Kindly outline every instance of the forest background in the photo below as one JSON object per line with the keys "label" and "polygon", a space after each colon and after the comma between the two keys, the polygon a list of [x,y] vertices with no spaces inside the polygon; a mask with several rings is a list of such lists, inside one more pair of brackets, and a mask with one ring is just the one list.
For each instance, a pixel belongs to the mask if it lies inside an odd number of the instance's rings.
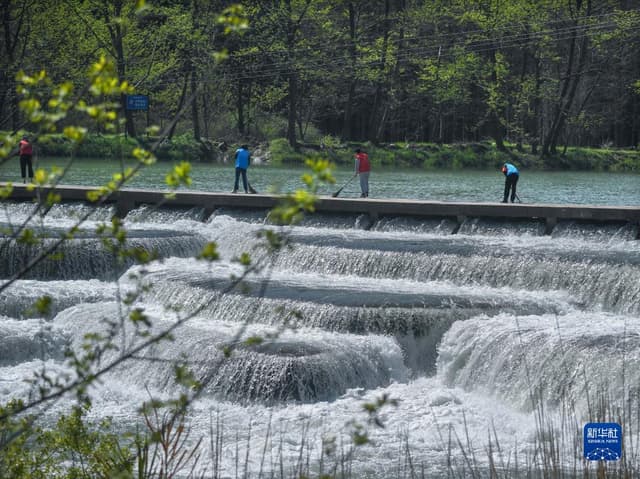
{"label": "forest background", "polygon": [[[109,157],[148,139],[144,128],[151,124],[163,126],[179,112],[183,112],[158,153],[159,158],[220,161],[226,148],[244,141],[268,151],[271,162],[302,162],[305,156],[327,155],[337,163],[350,161],[355,144],[373,150],[373,163],[441,168],[484,167],[515,157],[531,167],[630,171],[640,169],[637,148],[640,132],[640,6],[637,0],[289,0],[241,2],[249,23],[244,35],[226,36],[217,16],[235,2],[200,0],[157,0],[138,10],[134,1],[70,0],[59,1],[7,0],[0,2],[1,39],[0,76],[0,131],[17,131],[23,128],[15,79],[19,71],[32,75],[44,68],[53,82],[83,85],[88,66],[102,53],[116,62],[118,79],[134,86],[137,93],[149,96],[148,111],[126,110],[126,94],[120,99],[126,120],[117,136],[94,129],[77,152],[79,156]],[[40,137],[38,150],[44,155],[63,155],[72,146],[61,136]],[[76,124],[75,112],[69,112],[65,122]]]}

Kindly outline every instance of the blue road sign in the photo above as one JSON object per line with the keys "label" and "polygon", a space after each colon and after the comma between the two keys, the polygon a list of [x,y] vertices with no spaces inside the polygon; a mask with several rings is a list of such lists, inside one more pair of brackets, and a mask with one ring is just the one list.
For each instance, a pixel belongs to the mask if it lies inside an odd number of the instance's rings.
{"label": "blue road sign", "polygon": [[622,455],[622,429],[620,425],[616,423],[587,423],[584,427],[583,431],[584,437],[584,457],[588,460],[597,460],[612,461],[619,460]]}
{"label": "blue road sign", "polygon": [[149,104],[149,99],[148,95],[136,94],[138,95],[127,95],[126,100],[126,110],[148,110]]}

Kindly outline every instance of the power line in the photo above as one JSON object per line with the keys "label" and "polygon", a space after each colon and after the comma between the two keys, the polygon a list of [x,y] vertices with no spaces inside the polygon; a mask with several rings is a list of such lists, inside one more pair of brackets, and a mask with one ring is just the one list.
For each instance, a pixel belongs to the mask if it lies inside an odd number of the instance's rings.
{"label": "power line", "polygon": [[[402,41],[407,42],[425,40],[432,40],[443,42],[449,38],[458,39],[462,37],[466,38],[477,34],[498,33],[502,31],[509,31],[514,28],[513,24],[509,24],[500,27],[496,30],[490,31],[478,29],[476,30],[464,30],[448,33],[441,32],[436,34],[427,34],[420,36],[409,36],[403,37]],[[287,50],[282,48],[274,49],[261,50],[253,52],[244,52],[229,55],[232,58],[242,58],[273,53],[279,53],[286,54]],[[561,31],[564,29],[581,28],[589,28],[593,25],[575,23],[577,24],[557,29],[548,28],[536,33],[540,35]],[[615,16],[615,13],[604,14],[579,17],[573,19],[576,23],[580,20],[596,20]],[[333,49],[346,49],[352,46],[352,40],[342,42],[332,42],[329,46]],[[561,19],[548,22],[546,25],[550,25],[562,23],[568,23],[570,19]],[[614,27],[615,23],[609,22]],[[523,25],[516,27],[520,29]],[[391,42],[398,42],[399,39]],[[636,11],[640,13],[640,10],[633,10]]]}
{"label": "power line", "polygon": [[[462,46],[464,52],[480,54],[495,50],[504,50],[516,47],[520,48],[534,44],[545,37],[552,42],[557,42],[573,38],[577,40],[593,34],[597,30],[604,30],[611,27],[611,24],[601,24],[596,29],[593,25],[589,29],[572,27],[555,32],[553,36],[541,33],[533,35],[522,34],[505,37],[498,47],[490,40],[466,44],[462,42],[450,46],[445,50],[441,51],[440,58],[448,59],[455,58],[455,49]],[[256,80],[274,78],[286,75],[291,71],[291,64],[288,60],[262,65],[262,72],[227,72],[223,74],[223,78],[228,81]],[[326,68],[351,67],[352,63],[350,58],[332,58],[313,61],[305,61],[297,66],[302,74],[306,70],[322,71]],[[421,57],[433,57],[437,56],[440,45],[429,46],[406,47],[393,59],[403,62]],[[366,61],[359,59],[357,63],[357,67],[375,66],[380,64],[379,58]],[[198,81],[218,81],[218,77],[214,78],[208,76]],[[626,28],[627,31],[637,31],[640,26],[632,28]],[[156,85],[175,83],[160,81]]]}
{"label": "power line", "polygon": [[[616,27],[616,23],[612,21],[602,21],[594,24],[578,24],[556,29],[550,29],[534,32],[516,33],[499,37],[498,40],[491,38],[468,42],[465,37],[487,33],[482,30],[474,30],[451,33],[410,37],[404,37],[405,47],[393,58],[395,62],[405,62],[423,57],[432,58],[438,55],[442,59],[455,58],[455,49],[462,48],[465,53],[480,54],[495,50],[502,50],[533,45],[540,41],[558,42],[573,38],[577,39]],[[221,75],[225,81],[266,80],[281,77],[290,73],[292,64],[287,58],[262,64],[260,72],[226,71]],[[309,56],[306,61],[296,64],[295,71],[300,74],[316,71],[321,72],[329,68],[352,67],[352,59],[347,57],[329,58],[320,58],[309,61]],[[339,49],[335,48],[342,43],[326,44],[324,50],[298,49],[294,51],[298,58],[305,55],[326,55]],[[379,58],[368,60],[359,58],[355,67],[362,68],[380,66]],[[269,54],[285,54],[287,50],[273,49],[248,53],[246,57],[257,55],[263,57]],[[153,82],[154,88],[162,86],[170,86],[183,81],[180,77],[174,80],[162,80]],[[201,83],[219,82],[220,76],[208,75],[197,80]],[[590,19],[598,18],[603,19],[613,17],[613,13],[581,18]],[[432,45],[409,45],[417,40],[428,40]],[[246,59],[244,54],[231,54],[230,60]],[[622,31],[636,31],[639,27],[635,25],[622,27]],[[566,20],[556,20],[550,24],[566,23]],[[128,62],[129,67],[143,62]],[[449,43],[443,50],[442,46],[446,39]],[[392,41],[390,48],[398,41]],[[508,25],[501,30],[507,31]]]}
{"label": "power line", "polygon": [[[613,28],[618,25],[613,21],[603,22],[595,24],[584,24],[578,23],[564,27],[555,29],[548,28],[544,30],[521,33],[497,37],[502,41],[508,42],[514,38],[543,37],[547,35],[556,35],[562,32],[576,30],[595,30],[603,28]],[[401,42],[407,43],[425,40],[435,44],[444,43],[448,40],[457,40],[471,37],[475,35],[491,33],[484,30],[479,29],[475,30],[462,30],[457,32],[432,34],[404,37]],[[234,60],[238,59],[245,60],[256,56],[261,57],[268,55],[287,55],[288,51],[281,47],[271,49],[263,49],[258,51],[233,53],[229,54],[229,59]],[[565,24],[570,20],[576,22],[583,20],[596,20],[615,17],[617,13],[606,13],[597,15],[578,17],[574,19],[562,19],[550,21],[546,25]],[[351,40],[343,42],[322,43],[325,52],[345,50],[352,46]],[[294,54],[299,55],[315,51],[309,47],[304,49],[296,48],[292,50]],[[509,31],[514,28],[511,23],[495,30],[493,32]],[[145,60],[134,60],[127,63],[131,65],[143,64]],[[496,40],[486,39],[477,42],[492,42]],[[391,44],[401,41],[397,39],[389,42]],[[632,11],[640,13],[640,9]]]}

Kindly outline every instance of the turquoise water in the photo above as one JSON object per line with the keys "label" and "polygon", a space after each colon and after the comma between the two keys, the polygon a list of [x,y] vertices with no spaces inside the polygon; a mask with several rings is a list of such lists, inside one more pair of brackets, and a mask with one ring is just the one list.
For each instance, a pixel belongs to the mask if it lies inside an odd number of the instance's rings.
{"label": "turquoise water", "polygon": [[[443,201],[501,201],[504,183],[502,174],[498,171],[427,171],[420,169],[374,169],[370,178],[370,198],[395,198]],[[627,173],[577,172],[544,172],[523,170],[518,186],[518,195],[523,203],[543,203],[640,206],[640,175]],[[249,169],[248,175],[251,185],[260,193],[276,189],[282,192],[288,192],[304,186],[299,177],[307,170],[303,168],[257,165]],[[229,192],[233,188],[234,168],[232,164],[227,165],[192,163],[193,184],[187,189],[200,191]],[[77,159],[65,179],[64,184],[97,186],[106,183],[120,167],[117,161]],[[133,187],[163,189],[165,175],[171,168],[171,163],[159,163],[145,169],[129,186]],[[351,177],[351,171],[344,168],[335,171],[336,184],[324,186],[319,192],[323,195],[331,195]],[[0,166],[0,181],[20,181],[18,161]],[[340,197],[359,197],[359,184],[355,179],[341,192]],[[62,167],[66,160],[56,159],[39,160],[39,166],[49,168],[54,165]]]}

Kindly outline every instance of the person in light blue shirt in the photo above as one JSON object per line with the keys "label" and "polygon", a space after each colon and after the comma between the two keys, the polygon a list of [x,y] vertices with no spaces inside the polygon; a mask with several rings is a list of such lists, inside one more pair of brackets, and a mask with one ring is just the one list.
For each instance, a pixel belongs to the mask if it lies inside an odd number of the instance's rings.
{"label": "person in light blue shirt", "polygon": [[505,177],[505,186],[504,190],[503,203],[506,203],[510,192],[510,197],[512,204],[517,196],[516,192],[516,188],[519,177],[519,171],[513,164],[509,163],[505,163],[501,170]]}
{"label": "person in light blue shirt", "polygon": [[241,175],[242,177],[243,186],[245,193],[248,193],[248,189],[247,170],[249,166],[250,162],[250,157],[251,155],[248,149],[247,145],[243,145],[235,152],[235,179],[234,188],[232,193],[237,193],[239,186],[239,179]]}

